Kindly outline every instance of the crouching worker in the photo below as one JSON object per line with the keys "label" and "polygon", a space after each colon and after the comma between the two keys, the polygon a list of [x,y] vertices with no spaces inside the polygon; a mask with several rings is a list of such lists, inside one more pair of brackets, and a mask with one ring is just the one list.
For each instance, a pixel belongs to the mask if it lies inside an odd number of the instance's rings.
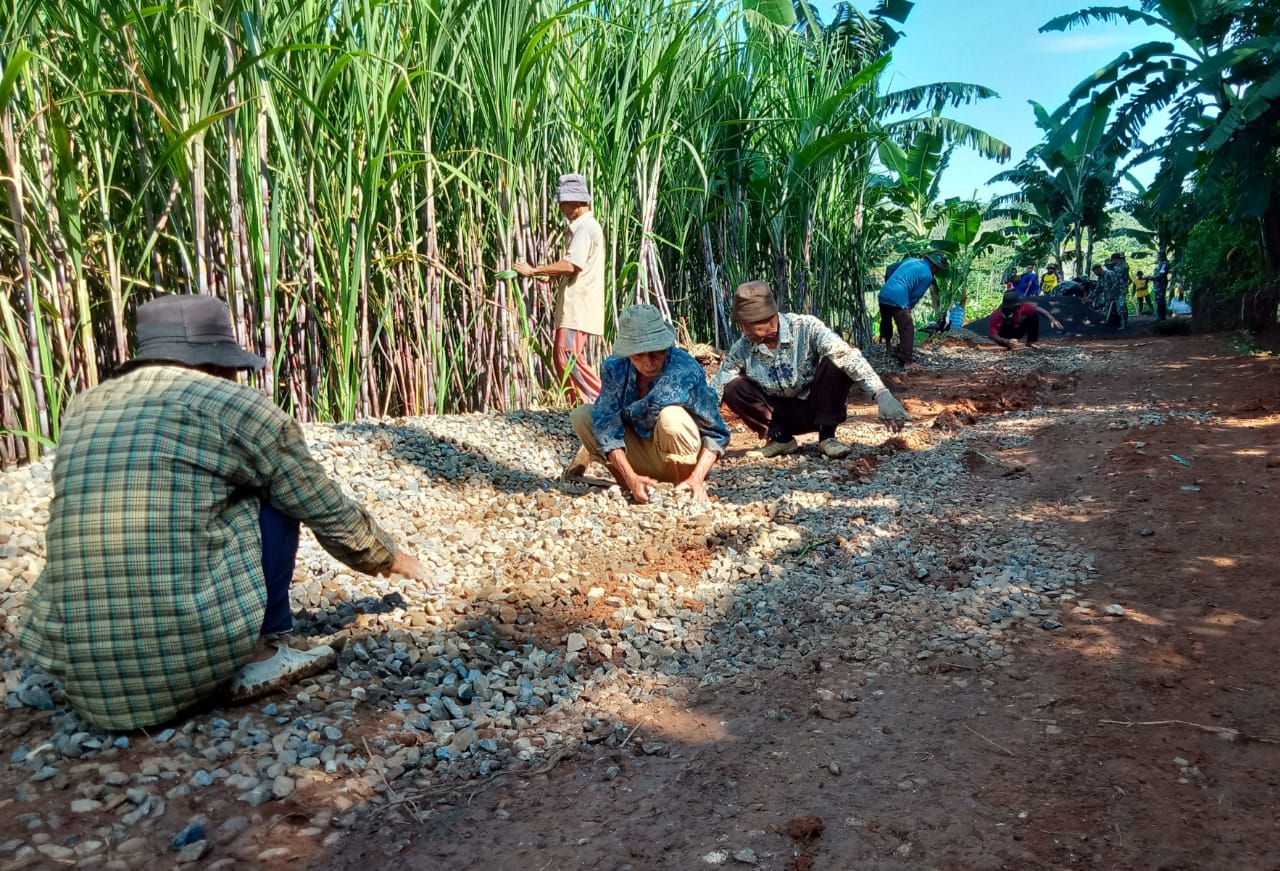
{"label": "crouching worker", "polygon": [[780,313],[768,284],[758,280],[740,285],[733,296],[732,317],[744,334],[728,351],[711,387],[751,430],[767,441],[754,455],[769,458],[796,452],[799,447],[794,435],[818,431],[818,449],[829,458],[847,457],[852,449],[835,438],[836,427],[847,419],[849,387],[856,382],[879,404],[879,418],[892,432],[900,431],[908,415],[858,350],[849,345],[815,316]]}
{"label": "crouching worker", "polygon": [[1009,291],[1004,296],[1002,303],[991,315],[989,321],[989,336],[994,342],[1007,349],[1014,349],[1014,340],[1023,339],[1027,348],[1035,348],[1034,343],[1039,340],[1039,316],[1048,318],[1051,328],[1062,329],[1062,324],[1048,311],[1032,303],[1024,302],[1016,291]]}
{"label": "crouching worker", "polygon": [[[603,362],[601,391],[595,403],[579,406],[570,415],[575,430],[590,458],[607,465],[617,482],[639,505],[649,501],[649,488],[659,482],[674,484],[700,502],[707,499],[706,477],[729,443],[728,429],[720,414],[718,399],[707,383],[705,371],[691,355],[674,345],[676,332],[653,305],[633,305],[620,314],[613,354]],[[586,470],[575,463],[565,474],[579,474]]]}
{"label": "crouching worker", "polygon": [[349,498],[309,454],[300,426],[260,391],[236,383],[238,370],[261,369],[267,361],[237,346],[226,305],[209,296],[164,296],[141,305],[137,313],[138,351],[115,378],[75,397],[67,410],[53,468],[54,495],[46,537],[48,560],[27,601],[16,631],[20,647],[41,667],[62,681],[69,702],[90,721],[105,729],[126,730],[160,724],[230,684],[232,698],[249,699],[332,665],[335,651],[326,645],[305,651],[267,642],[292,628],[289,596],[301,521],[330,553],[354,569],[367,573],[421,575],[421,566]]}

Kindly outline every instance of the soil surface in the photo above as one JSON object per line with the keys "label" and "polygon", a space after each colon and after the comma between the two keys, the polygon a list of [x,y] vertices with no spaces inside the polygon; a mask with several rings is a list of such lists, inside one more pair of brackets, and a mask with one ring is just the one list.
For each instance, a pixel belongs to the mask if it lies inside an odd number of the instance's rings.
{"label": "soil surface", "polygon": [[[1280,695],[1277,691],[1280,482],[1280,361],[1231,355],[1219,338],[1092,339],[1087,347],[1114,360],[1114,367],[1068,379],[1029,378],[1012,384],[956,371],[899,377],[895,387],[916,416],[934,415],[938,429],[963,427],[983,416],[1013,409],[1040,409],[1029,444],[971,447],[965,464],[996,493],[1016,495],[1049,534],[1096,553],[1100,578],[1084,591],[1093,601],[1057,615],[1061,628],[1023,630],[1016,640],[1017,667],[991,672],[958,656],[921,673],[875,676],[834,647],[790,670],[742,674],[734,682],[704,687],[668,680],[634,699],[631,736],[618,748],[584,742],[550,759],[534,775],[504,776],[401,799],[365,816],[334,853],[311,851],[314,869],[684,869],[719,865],[776,869],[1280,869]],[[843,692],[845,713],[818,712],[812,700]],[[1169,413],[1164,426],[1141,428],[1134,407]],[[873,454],[853,461],[850,474],[874,475]],[[753,447],[754,438],[739,433],[734,448]],[[1214,416],[1176,415],[1210,409]]]}

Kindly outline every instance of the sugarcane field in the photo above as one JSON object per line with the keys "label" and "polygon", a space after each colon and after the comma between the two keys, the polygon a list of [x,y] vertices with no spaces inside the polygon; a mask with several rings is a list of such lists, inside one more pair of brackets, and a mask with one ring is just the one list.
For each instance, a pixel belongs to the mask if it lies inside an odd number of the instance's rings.
{"label": "sugarcane field", "polygon": [[0,869],[382,869],[972,871],[1280,869],[1280,546],[1280,0],[1128,0],[1084,9],[1071,0],[823,0],[362,0],[358,2],[6,0],[0,27]]}

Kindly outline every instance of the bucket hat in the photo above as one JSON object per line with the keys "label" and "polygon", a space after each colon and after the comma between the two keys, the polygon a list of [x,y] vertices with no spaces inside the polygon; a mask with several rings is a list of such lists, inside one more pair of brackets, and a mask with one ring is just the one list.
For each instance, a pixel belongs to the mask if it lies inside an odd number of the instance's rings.
{"label": "bucket hat", "polygon": [[738,324],[753,324],[768,320],[779,312],[776,301],[768,284],[763,281],[751,281],[739,285],[735,290],[732,303],[732,319]]}
{"label": "bucket hat", "polygon": [[931,251],[923,255],[923,259],[929,262],[940,270],[946,270],[949,266],[949,261],[945,252],[939,251]]}
{"label": "bucket hat", "polygon": [[592,196],[589,190],[584,176],[576,172],[559,176],[557,194],[557,202],[569,202],[592,203]]}
{"label": "bucket hat", "polygon": [[137,350],[132,359],[119,368],[122,373],[144,361],[158,361],[178,363],[190,366],[210,365],[236,369],[262,369],[266,364],[265,358],[244,350],[236,341],[227,305],[216,297],[201,295],[165,295],[144,303],[137,310]]}
{"label": "bucket hat", "polygon": [[647,304],[636,304],[625,309],[619,316],[613,354],[619,357],[627,357],[638,354],[665,350],[675,344],[675,329],[663,319],[662,313],[654,306]]}

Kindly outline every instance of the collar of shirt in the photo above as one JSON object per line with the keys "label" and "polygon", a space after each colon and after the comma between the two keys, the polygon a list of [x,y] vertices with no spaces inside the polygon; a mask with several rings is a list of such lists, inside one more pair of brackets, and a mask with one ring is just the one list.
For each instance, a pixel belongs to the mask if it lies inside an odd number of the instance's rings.
{"label": "collar of shirt", "polygon": [[569,222],[568,226],[571,233],[576,233],[581,225],[584,219],[592,214],[591,210],[589,208],[582,213],[579,217]]}

